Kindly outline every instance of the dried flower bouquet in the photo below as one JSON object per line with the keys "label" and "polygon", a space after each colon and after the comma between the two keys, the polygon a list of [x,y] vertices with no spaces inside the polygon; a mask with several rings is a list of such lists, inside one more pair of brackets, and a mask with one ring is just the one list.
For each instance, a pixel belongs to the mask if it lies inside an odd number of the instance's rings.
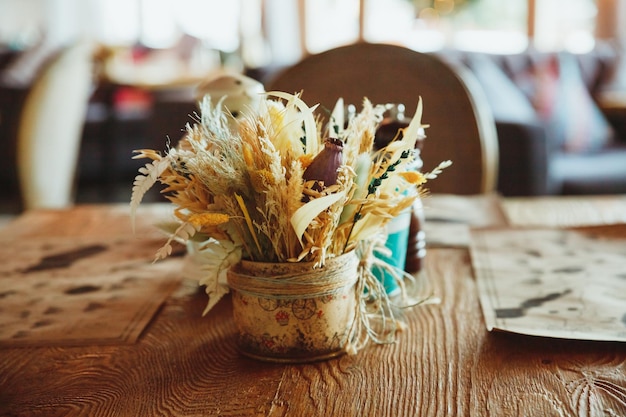
{"label": "dried flower bouquet", "polygon": [[145,194],[158,181],[166,186],[162,191],[175,207],[176,223],[163,226],[171,236],[156,255],[157,260],[171,254],[173,240],[186,243],[190,254],[186,272],[205,285],[209,300],[205,313],[227,292],[226,271],[241,259],[269,262],[312,262],[319,267],[328,259],[355,249],[361,242],[376,242],[384,225],[411,205],[420,194],[424,183],[438,175],[451,162],[445,161],[430,173],[424,174],[411,169],[416,142],[426,126],[421,123],[422,100],[409,126],[383,149],[374,150],[374,135],[385,111],[385,105],[374,105],[364,98],[360,113],[345,121],[343,101],[339,99],[326,127],[315,114],[317,106],[309,107],[299,96],[280,92],[269,92],[258,107],[235,119],[218,104],[214,106],[208,96],[201,101],[199,118],[187,127],[187,132],[176,147],[169,148],[164,155],[154,150],[138,150],[135,158],[150,158],[134,181],[131,202],[132,217]]}

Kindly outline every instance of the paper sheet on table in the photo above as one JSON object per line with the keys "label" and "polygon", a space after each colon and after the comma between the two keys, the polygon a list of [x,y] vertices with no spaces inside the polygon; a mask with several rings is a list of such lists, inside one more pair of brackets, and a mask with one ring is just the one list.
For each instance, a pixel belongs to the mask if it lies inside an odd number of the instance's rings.
{"label": "paper sheet on table", "polygon": [[614,225],[569,229],[484,229],[472,231],[471,253],[482,308],[488,330],[499,330],[538,336],[588,340],[626,341],[626,225]]}
{"label": "paper sheet on table", "polygon": [[16,240],[12,239],[0,239],[0,346],[41,346],[129,343],[135,342],[164,300],[180,283],[181,257],[174,257],[153,264],[155,251],[163,244],[163,239],[139,239],[132,235],[106,239],[98,238],[41,237]]}
{"label": "paper sheet on table", "polygon": [[500,204],[501,198],[494,194],[490,194],[471,196],[462,196],[442,194],[428,195],[423,200],[425,220],[424,228],[427,245],[431,247],[468,247],[470,240],[470,227],[488,227],[502,226],[507,224],[505,217]]}

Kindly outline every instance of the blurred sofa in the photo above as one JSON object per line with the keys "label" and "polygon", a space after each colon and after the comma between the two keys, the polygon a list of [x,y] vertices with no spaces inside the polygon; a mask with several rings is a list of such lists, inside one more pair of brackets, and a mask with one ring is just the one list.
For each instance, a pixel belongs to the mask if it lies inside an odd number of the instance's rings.
{"label": "blurred sofa", "polygon": [[498,189],[503,195],[516,196],[530,195],[626,193],[626,58],[622,49],[611,43],[597,43],[594,50],[584,54],[550,53],[528,50],[519,54],[498,55],[448,50],[436,53],[443,59],[469,68],[483,88],[493,112],[498,135],[500,158]]}

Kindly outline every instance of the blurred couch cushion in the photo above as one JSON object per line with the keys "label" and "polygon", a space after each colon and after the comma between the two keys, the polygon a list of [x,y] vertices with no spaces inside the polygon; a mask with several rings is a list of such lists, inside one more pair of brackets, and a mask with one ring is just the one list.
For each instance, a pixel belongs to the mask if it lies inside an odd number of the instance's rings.
{"label": "blurred couch cushion", "polygon": [[488,57],[481,54],[475,54],[467,57],[466,64],[472,71],[481,85],[486,95],[492,109],[495,120],[512,121],[532,121],[537,119],[535,110],[529,100],[515,84],[493,60]]}
{"label": "blurred couch cushion", "polygon": [[[514,54],[490,54],[453,50],[447,50],[437,53],[446,59],[466,65],[474,74],[482,86],[492,109],[498,134],[500,166],[498,180],[498,191],[506,196],[525,195],[588,193],[626,193],[626,100],[626,49],[612,43],[599,42],[593,50],[587,53],[579,54],[540,51],[533,48]],[[526,120],[529,106],[534,114],[534,119]],[[614,99],[609,105],[608,94]],[[520,98],[520,93],[526,98],[526,102]]]}
{"label": "blurred couch cushion", "polygon": [[526,89],[538,114],[545,122],[551,142],[550,146],[568,153],[587,153],[596,152],[611,144],[614,134],[613,129],[591,96],[581,74],[580,67],[573,55],[564,53],[556,55],[551,55],[533,67],[532,85],[526,84]]}
{"label": "blurred couch cushion", "polygon": [[626,145],[621,144],[591,155],[579,154],[565,154],[555,155],[551,162],[550,173],[552,180],[559,185],[558,192],[562,194],[614,194],[626,189]]}

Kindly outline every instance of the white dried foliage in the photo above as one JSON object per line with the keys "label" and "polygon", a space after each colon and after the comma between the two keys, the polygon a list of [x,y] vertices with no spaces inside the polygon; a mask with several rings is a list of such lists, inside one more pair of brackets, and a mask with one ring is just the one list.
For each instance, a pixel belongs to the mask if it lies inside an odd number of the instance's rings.
{"label": "white dried foliage", "polygon": [[[195,270],[210,296],[209,308],[225,293],[224,280],[226,270],[241,258],[267,262],[310,261],[317,265],[356,247],[361,240],[372,239],[388,221],[410,205],[419,193],[420,183],[395,174],[409,167],[414,144],[424,127],[421,123],[421,100],[418,113],[404,133],[403,137],[377,153],[373,152],[374,135],[386,108],[364,99],[361,111],[349,120],[345,128],[336,105],[332,123],[341,123],[341,127],[322,127],[315,115],[316,106],[309,107],[299,96],[280,92],[270,92],[257,108],[234,118],[223,111],[220,101],[214,107],[208,96],[199,103],[201,112],[195,123],[187,125],[185,137],[164,156],[153,150],[141,150],[136,157],[152,159],[139,172],[133,183],[131,209],[133,217],[146,192],[158,182],[165,184],[164,194],[175,204],[179,225],[156,255],[157,260],[171,255],[173,241],[187,243],[189,250],[195,257],[188,265],[187,272]],[[306,168],[324,149],[323,132],[332,132],[342,143],[342,165],[328,168],[338,173],[336,183],[317,188],[303,180]],[[448,164],[447,160],[423,178],[434,179]]]}

